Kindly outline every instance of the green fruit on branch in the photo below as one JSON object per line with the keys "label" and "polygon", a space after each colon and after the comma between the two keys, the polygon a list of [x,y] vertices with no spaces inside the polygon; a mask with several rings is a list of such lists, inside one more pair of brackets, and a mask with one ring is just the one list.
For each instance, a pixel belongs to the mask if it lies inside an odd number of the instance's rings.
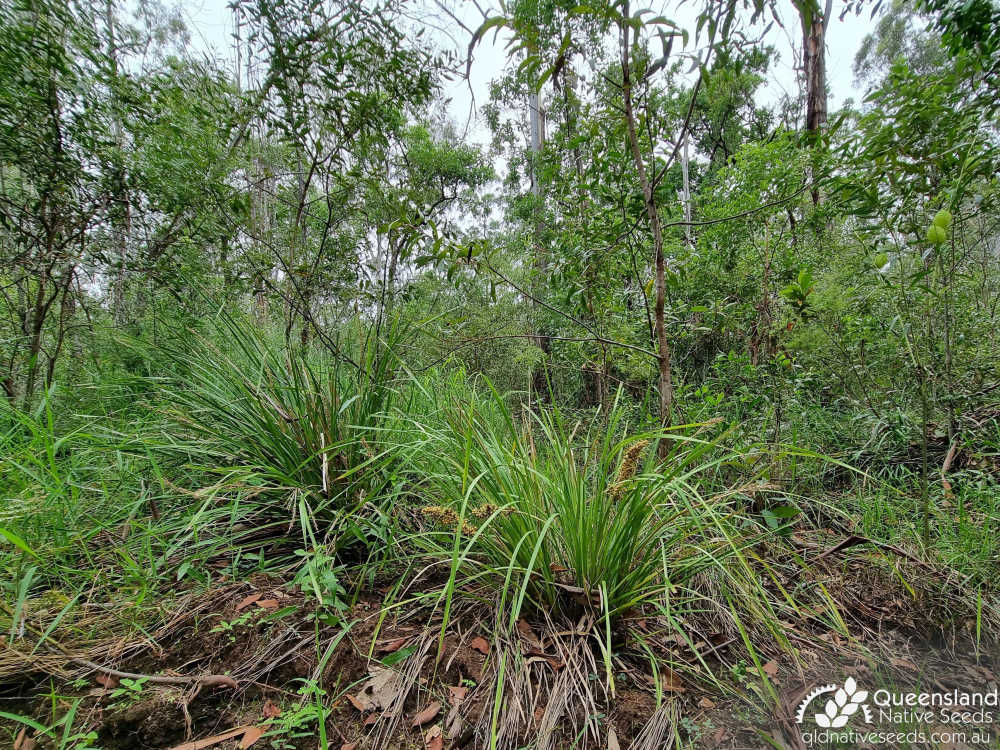
{"label": "green fruit on branch", "polygon": [[940,245],[947,241],[947,234],[946,230],[937,224],[932,224],[928,229],[926,237],[929,242],[935,245]]}
{"label": "green fruit on branch", "polygon": [[933,225],[945,230],[948,229],[952,222],[952,216],[950,212],[944,209],[938,211],[933,220]]}

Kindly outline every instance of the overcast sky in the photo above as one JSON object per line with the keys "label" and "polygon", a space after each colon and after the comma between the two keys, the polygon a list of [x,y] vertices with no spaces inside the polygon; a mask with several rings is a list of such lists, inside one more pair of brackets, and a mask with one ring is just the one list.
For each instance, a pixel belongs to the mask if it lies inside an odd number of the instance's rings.
{"label": "overcast sky", "polygon": [[[835,111],[847,98],[861,99],[853,84],[852,61],[861,41],[874,25],[866,13],[859,17],[851,15],[839,20],[839,8],[835,5],[827,36],[827,74],[830,93],[829,111]],[[197,49],[227,60],[233,60],[233,13],[227,6],[228,0],[180,0],[192,37],[192,43]],[[471,76],[471,86],[464,81],[453,81],[444,94],[452,99],[449,110],[453,119],[462,127],[469,117],[474,94],[476,108],[487,102],[489,82],[501,72],[505,59],[502,36],[495,46],[492,42],[494,36],[490,33],[477,50]],[[778,0],[778,10],[784,28],[775,23],[765,41],[777,49],[779,60],[771,69],[769,81],[761,96],[765,102],[774,102],[784,92],[793,93],[796,89],[794,66],[796,61],[792,45],[801,46],[801,32],[791,0]],[[464,53],[468,43],[468,33],[435,8],[432,0],[426,0],[426,9],[414,13],[435,27],[434,35],[440,42]],[[697,4],[690,1],[678,7],[676,0],[652,0],[651,5],[689,31],[693,37]],[[445,0],[469,29],[475,29],[483,20],[474,4],[465,0]],[[482,127],[472,123],[472,140],[485,141],[488,135]],[[488,0],[482,0],[479,4],[488,7]]]}

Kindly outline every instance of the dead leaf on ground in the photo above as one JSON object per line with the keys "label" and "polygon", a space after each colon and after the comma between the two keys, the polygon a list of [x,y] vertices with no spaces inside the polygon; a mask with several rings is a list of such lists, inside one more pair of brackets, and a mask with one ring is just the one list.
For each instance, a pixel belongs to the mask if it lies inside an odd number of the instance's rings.
{"label": "dead leaf on ground", "polygon": [[249,595],[244,598],[237,604],[236,609],[237,612],[241,611],[260,599],[262,595],[259,591]]}
{"label": "dead leaf on ground", "polygon": [[186,742],[169,749],[172,750],[201,750],[212,747],[226,741],[245,734],[252,727],[244,726],[240,726],[214,736],[200,740]]}
{"label": "dead leaf on ground", "polygon": [[108,690],[113,689],[119,686],[119,681],[114,676],[102,673],[98,673],[94,678],[97,683]]}
{"label": "dead leaf on ground", "polygon": [[401,637],[378,647],[378,652],[387,654],[396,652],[397,651],[404,646],[409,639],[408,637]]}
{"label": "dead leaf on ground", "polygon": [[555,657],[536,651],[531,651],[524,654],[528,657],[525,664],[530,664],[543,662],[548,664],[553,670],[557,672],[566,665]]}
{"label": "dead leaf on ground", "polygon": [[250,747],[258,741],[263,735],[265,730],[262,728],[257,726],[253,726],[248,728],[241,741],[239,746],[240,750],[244,750]]}
{"label": "dead leaf on ground", "polygon": [[460,735],[464,726],[464,722],[461,716],[458,706],[456,704],[449,712],[445,720],[445,726],[446,734],[449,739],[454,739]]}
{"label": "dead leaf on ground", "polygon": [[418,727],[423,725],[434,719],[439,713],[441,709],[441,702],[434,701],[427,706],[415,715],[411,724],[411,727]]}
{"label": "dead leaf on ground", "polygon": [[443,750],[444,741],[441,725],[434,725],[425,733],[424,740],[426,750]]}
{"label": "dead leaf on ground", "polygon": [[370,676],[357,694],[347,696],[354,707],[363,712],[389,709],[403,690],[403,679],[398,673],[391,669],[375,667],[369,671]]}
{"label": "dead leaf on ground", "polygon": [[275,718],[281,715],[282,711],[272,700],[268,699],[265,703],[262,710],[263,717],[266,719]]}
{"label": "dead leaf on ground", "polygon": [[489,651],[489,644],[482,636],[478,636],[469,641],[469,647],[476,651],[477,651],[484,655],[488,655]]}
{"label": "dead leaf on ground", "polygon": [[529,645],[535,648],[541,648],[542,645],[540,640],[528,622],[522,618],[517,621],[516,627],[523,639],[529,643]]}
{"label": "dead leaf on ground", "polygon": [[675,671],[666,666],[661,672],[661,684],[664,691],[681,693],[686,690],[680,677]]}

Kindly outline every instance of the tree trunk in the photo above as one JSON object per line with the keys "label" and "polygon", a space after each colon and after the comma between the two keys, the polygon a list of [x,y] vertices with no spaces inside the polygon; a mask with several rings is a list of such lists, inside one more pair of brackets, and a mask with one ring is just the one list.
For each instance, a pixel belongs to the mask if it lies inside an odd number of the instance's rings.
{"label": "tree trunk", "polygon": [[[806,104],[805,127],[808,138],[814,149],[818,149],[820,144],[820,132],[827,119],[827,105],[825,55],[825,35],[832,6],[832,0],[827,0],[823,14],[819,14],[819,7],[811,8],[808,4],[800,9],[803,31],[803,63],[806,92]],[[814,205],[818,205],[821,199],[819,188],[814,185],[811,192]],[[816,180],[817,165],[814,158],[813,179]]]}
{"label": "tree trunk", "polygon": [[[639,178],[647,215],[653,236],[656,272],[655,285],[654,327],[657,345],[659,381],[658,386],[660,419],[663,427],[670,427],[673,392],[671,373],[671,353],[666,337],[664,316],[665,300],[665,263],[662,227],[652,187],[648,178],[638,139],[632,97],[632,86],[630,71],[628,25],[621,23],[621,50],[622,60],[624,113],[632,156]],[[623,16],[629,18],[629,3],[625,2]],[[660,446],[661,455],[665,454],[667,448],[666,443],[661,441]]]}
{"label": "tree trunk", "polygon": [[130,231],[130,205],[122,154],[124,150],[124,140],[121,114],[119,110],[120,98],[117,94],[119,74],[115,38],[115,12],[113,0],[106,1],[107,52],[112,100],[112,131],[116,149],[113,158],[112,189],[112,204],[109,214],[117,265],[111,288],[111,309],[113,322],[118,328],[126,322],[127,281],[129,270],[128,238]]}
{"label": "tree trunk", "polygon": [[688,134],[686,130],[682,135],[683,140],[682,153],[682,196],[685,224],[685,239],[689,247],[693,247],[691,220],[692,220],[690,184],[689,175],[689,163]]}
{"label": "tree trunk", "polygon": [[[544,130],[538,92],[533,91],[529,94],[528,107],[532,159],[531,182],[531,191],[535,200],[534,213],[534,235],[536,280],[535,287],[535,297],[541,297],[541,280],[547,271],[547,261],[543,245],[541,209],[542,194],[537,165],[544,141]],[[549,390],[547,366],[551,347],[549,338],[545,335],[544,326],[540,323],[541,311],[536,301],[534,308],[536,323],[535,345],[542,351],[542,361],[539,367],[534,370],[532,381],[532,389],[538,399],[543,399]]]}

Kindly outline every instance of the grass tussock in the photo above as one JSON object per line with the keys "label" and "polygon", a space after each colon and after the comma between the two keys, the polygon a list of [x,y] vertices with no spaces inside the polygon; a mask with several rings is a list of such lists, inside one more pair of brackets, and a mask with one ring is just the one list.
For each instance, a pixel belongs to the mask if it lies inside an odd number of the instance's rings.
{"label": "grass tussock", "polygon": [[311,512],[323,518],[377,496],[383,486],[388,455],[381,439],[381,427],[394,399],[395,358],[392,333],[388,342],[363,337],[357,345],[357,357],[349,362],[277,344],[250,327],[226,319],[222,325],[230,346],[225,350],[207,341],[198,352],[184,355],[177,368],[187,374],[182,382],[171,381],[163,390],[173,425],[163,446],[234,487],[255,486],[277,498],[307,497]]}

